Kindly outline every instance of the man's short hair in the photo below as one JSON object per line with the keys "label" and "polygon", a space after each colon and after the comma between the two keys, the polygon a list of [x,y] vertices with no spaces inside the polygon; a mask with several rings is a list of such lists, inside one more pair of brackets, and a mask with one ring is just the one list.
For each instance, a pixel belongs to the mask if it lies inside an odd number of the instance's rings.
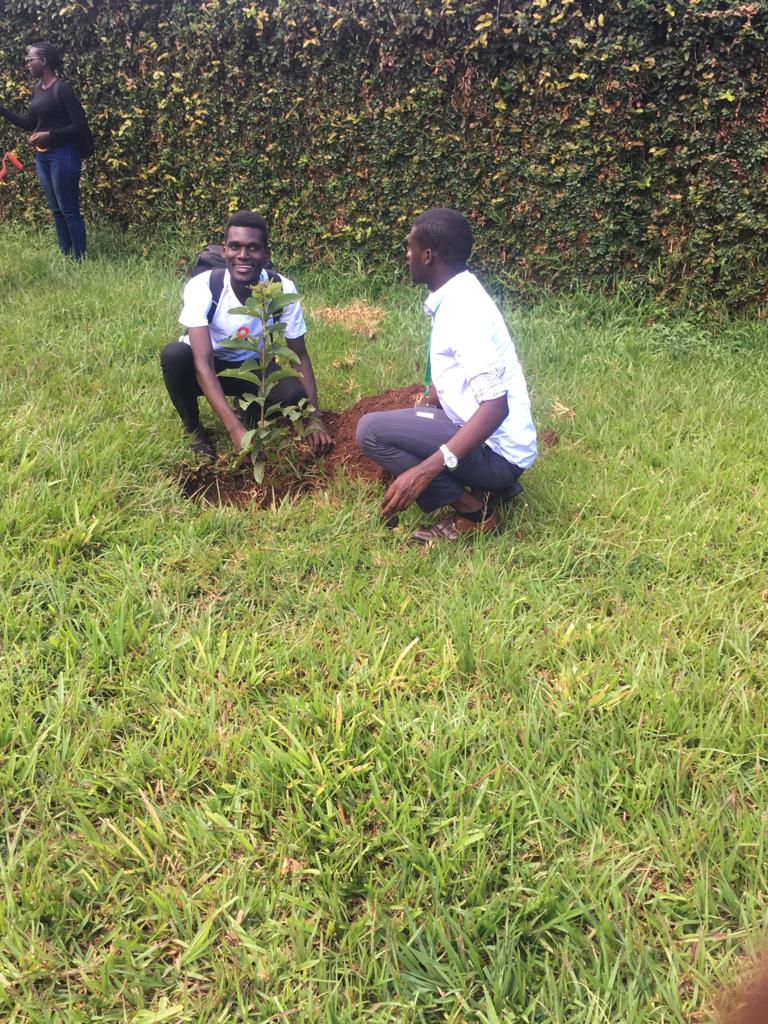
{"label": "man's short hair", "polygon": [[244,227],[262,230],[265,245],[268,245],[268,228],[265,219],[257,213],[247,210],[240,210],[231,215],[228,219],[225,225],[224,233],[225,239],[228,232],[231,227]]}
{"label": "man's short hair", "polygon": [[419,243],[425,248],[429,248],[437,252],[446,264],[453,267],[465,265],[470,257],[473,243],[472,231],[469,222],[459,211],[449,208],[433,208],[419,215],[413,222],[413,230]]}

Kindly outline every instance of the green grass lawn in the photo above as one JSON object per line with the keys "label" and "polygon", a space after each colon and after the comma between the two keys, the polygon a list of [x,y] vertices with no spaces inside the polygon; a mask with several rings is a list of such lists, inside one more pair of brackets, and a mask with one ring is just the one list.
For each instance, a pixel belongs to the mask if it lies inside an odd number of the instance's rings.
{"label": "green grass lawn", "polygon": [[[53,238],[4,228],[0,248],[0,537],[0,935],[0,1020],[12,1022],[268,1022],[345,1024],[399,1022],[647,1022],[703,1020],[768,925],[766,844],[767,756],[766,328],[761,322],[703,323],[660,318],[652,308],[580,294],[525,311],[508,307],[541,430],[552,426],[562,438],[524,478],[525,494],[496,535],[424,552],[407,544],[416,510],[393,532],[380,525],[376,491],[349,479],[268,511],[202,507],[181,497],[171,472],[187,451],[160,377],[157,351],[176,331],[180,284],[161,245],[146,259],[121,252],[118,240],[94,232],[93,258],[80,268],[56,257]],[[366,393],[419,380],[427,326],[420,289],[320,265],[308,272],[283,264],[303,296],[323,404],[340,410]],[[387,310],[379,335],[372,341],[323,324],[312,309],[365,297]]]}

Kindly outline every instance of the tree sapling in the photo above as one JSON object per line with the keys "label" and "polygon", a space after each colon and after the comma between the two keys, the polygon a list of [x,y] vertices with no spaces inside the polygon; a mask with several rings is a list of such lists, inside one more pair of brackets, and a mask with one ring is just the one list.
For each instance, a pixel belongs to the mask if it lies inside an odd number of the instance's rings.
{"label": "tree sapling", "polygon": [[283,292],[280,281],[256,282],[245,305],[230,309],[231,313],[244,314],[258,319],[259,327],[255,332],[247,327],[241,327],[234,336],[223,343],[224,347],[252,351],[255,358],[248,359],[238,367],[222,371],[221,375],[241,379],[253,385],[253,392],[246,393],[239,399],[242,410],[248,410],[254,403],[258,408],[258,421],[244,436],[241,446],[241,457],[250,459],[256,483],[263,483],[267,462],[275,463],[291,443],[291,428],[302,437],[305,433],[305,421],[315,410],[305,397],[296,405],[288,406],[268,403],[269,395],[283,378],[301,376],[296,367],[300,359],[284,341],[285,325],[275,318],[284,307],[298,300],[298,294]]}

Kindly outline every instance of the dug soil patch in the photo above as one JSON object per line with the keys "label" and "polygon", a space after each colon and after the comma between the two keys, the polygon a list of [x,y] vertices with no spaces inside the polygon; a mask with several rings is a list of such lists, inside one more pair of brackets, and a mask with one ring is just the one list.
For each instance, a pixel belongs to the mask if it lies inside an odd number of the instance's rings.
{"label": "dug soil patch", "polygon": [[385,471],[361,452],[356,443],[356,430],[360,418],[367,413],[387,411],[412,407],[416,396],[423,391],[423,386],[412,385],[404,388],[388,390],[381,394],[373,396],[364,396],[353,407],[342,413],[327,412],[323,414],[336,442],[335,446],[325,458],[326,471],[330,475],[340,472],[369,481],[382,482],[388,477]]}
{"label": "dug soil patch", "polygon": [[246,468],[235,472],[223,457],[216,463],[195,465],[184,463],[177,467],[174,475],[184,496],[210,504],[229,506],[250,506],[265,507],[327,485],[330,479],[339,472],[368,481],[384,482],[388,476],[380,467],[362,454],[355,441],[358,420],[366,413],[412,407],[416,396],[423,389],[418,384],[399,389],[392,389],[376,396],[365,396],[352,407],[341,413],[326,411],[323,416],[336,442],[330,453],[318,461],[313,458],[306,443],[299,443],[294,451],[301,480],[277,466],[268,468],[264,482],[258,485]]}
{"label": "dug soil patch", "polygon": [[281,475],[271,466],[262,484],[257,484],[249,470],[245,468],[238,471],[233,469],[223,457],[215,463],[192,465],[184,462],[176,468],[175,477],[184,496],[211,505],[244,507],[253,505],[262,508],[278,503],[285,498],[291,498],[310,491],[321,482],[314,476],[298,480],[288,475]]}

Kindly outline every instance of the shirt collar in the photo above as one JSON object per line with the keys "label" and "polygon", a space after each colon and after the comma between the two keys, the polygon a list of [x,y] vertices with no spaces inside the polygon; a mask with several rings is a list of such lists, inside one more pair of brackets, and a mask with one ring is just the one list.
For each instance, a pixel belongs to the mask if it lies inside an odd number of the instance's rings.
{"label": "shirt collar", "polygon": [[427,315],[434,318],[438,308],[448,293],[457,287],[460,287],[464,280],[470,276],[470,272],[466,270],[455,275],[436,291],[429,293],[424,303],[424,310]]}

